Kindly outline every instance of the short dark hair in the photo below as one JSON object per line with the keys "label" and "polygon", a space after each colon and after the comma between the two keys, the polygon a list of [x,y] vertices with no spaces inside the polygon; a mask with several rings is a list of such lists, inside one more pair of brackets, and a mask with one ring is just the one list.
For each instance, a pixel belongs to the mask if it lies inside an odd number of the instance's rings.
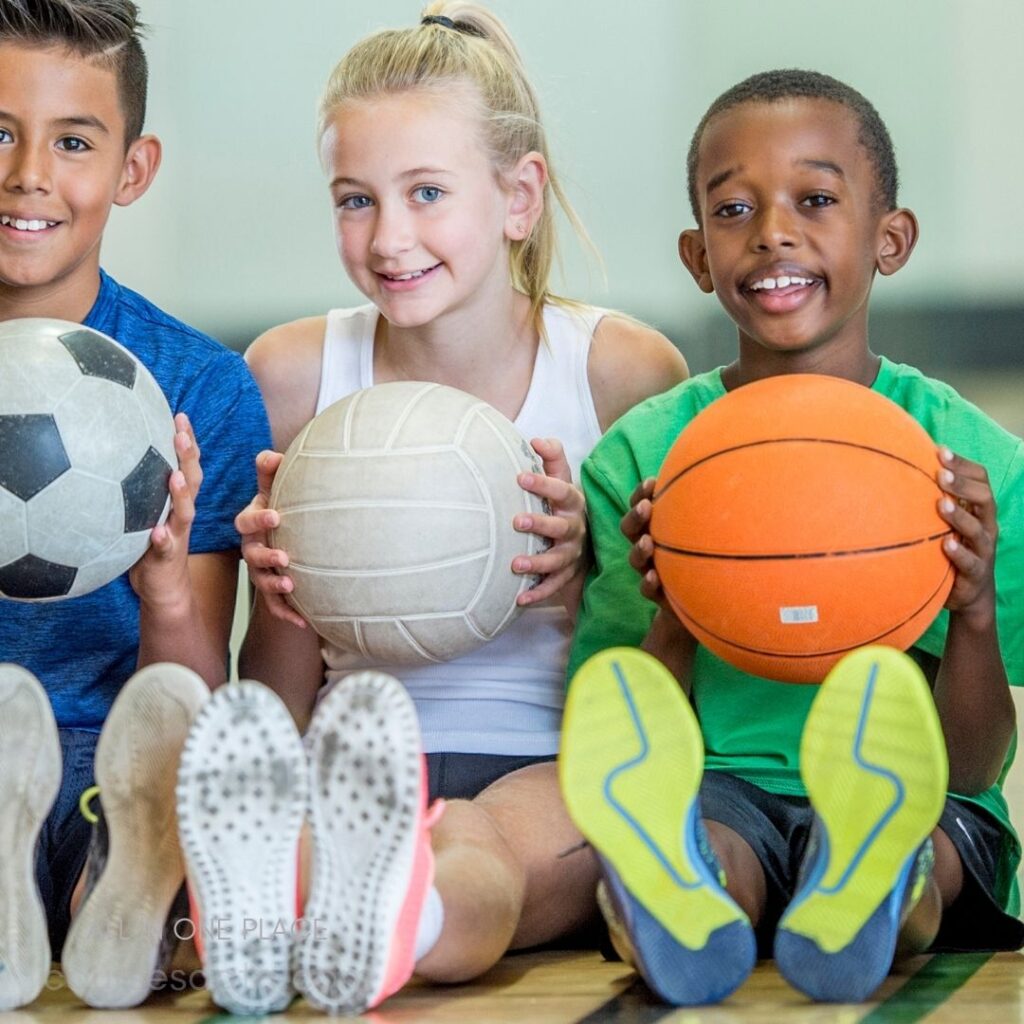
{"label": "short dark hair", "polygon": [[693,213],[699,225],[701,218],[696,183],[699,147],[708,123],[719,114],[745,103],[769,103],[792,98],[823,99],[842,105],[853,113],[859,124],[858,140],[864,147],[873,165],[879,201],[888,211],[897,208],[898,172],[893,144],[888,129],[873,105],[858,91],[831,76],[816,71],[799,69],[780,69],[758,73],[747,78],[720,95],[710,106],[698,125],[691,140],[687,158],[688,193]]}
{"label": "short dark hair", "polygon": [[64,46],[72,53],[98,62],[114,72],[117,82],[118,94],[126,125],[126,146],[141,135],[145,117],[148,71],[141,40],[145,27],[140,21],[138,7],[132,0],[0,0],[0,42],[12,41],[34,46]]}

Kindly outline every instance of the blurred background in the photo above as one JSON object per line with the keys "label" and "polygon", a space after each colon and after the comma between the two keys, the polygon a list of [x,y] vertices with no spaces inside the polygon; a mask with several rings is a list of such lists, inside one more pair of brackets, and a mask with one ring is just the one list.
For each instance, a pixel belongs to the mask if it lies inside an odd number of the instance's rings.
{"label": "blurred background", "polygon": [[[876,283],[871,320],[872,347],[948,380],[1016,434],[1024,434],[1024,179],[1024,59],[1024,4],[1017,0],[861,0],[856,3],[672,0],[489,0],[516,38],[542,101],[556,168],[603,257],[603,269],[564,230],[561,293],[623,309],[657,326],[680,346],[695,373],[731,359],[736,335],[713,298],[699,292],[675,256],[678,232],[692,223],[685,192],[685,153],[696,122],[717,94],[754,71],[790,66],[820,69],[850,83],[873,101],[893,134],[902,175],[901,202],[915,210],[923,227],[920,242],[906,269]],[[272,324],[364,301],[345,278],[334,248],[330,203],[315,151],[314,126],[318,95],[333,65],[358,38],[377,28],[416,24],[421,7],[414,0],[139,0],[150,29],[151,92],[147,127],[165,142],[164,164],[150,193],[131,209],[114,211],[103,252],[106,269],[177,315],[240,350]],[[1021,757],[1007,785],[1018,821],[1024,821],[1024,762]],[[244,625],[244,588],[237,631]]]}
{"label": "blurred background", "polygon": [[[676,258],[676,237],[692,221],[685,194],[684,157],[693,128],[713,97],[751,72],[798,65],[828,72],[860,89],[878,107],[895,140],[902,179],[901,202],[919,214],[923,236],[907,268],[876,284],[871,327],[873,347],[950,380],[1016,432],[1024,430],[1024,205],[1019,198],[1024,146],[1019,100],[1024,94],[1024,5],[1018,0],[869,0],[772,5],[756,0],[717,4],[696,0],[489,0],[517,40],[542,101],[555,161],[574,203],[603,257],[603,268],[564,230],[560,292],[626,310],[660,328],[678,344],[696,372],[730,359],[735,334],[714,300],[698,291]],[[147,127],[165,142],[164,164],[151,191],[132,209],[114,209],[103,260],[109,270],[177,315],[239,349],[274,323],[363,300],[345,278],[334,248],[329,200],[313,142],[317,97],[331,69],[351,43],[375,28],[416,24],[421,4],[408,0],[139,0],[150,31],[151,91]]]}

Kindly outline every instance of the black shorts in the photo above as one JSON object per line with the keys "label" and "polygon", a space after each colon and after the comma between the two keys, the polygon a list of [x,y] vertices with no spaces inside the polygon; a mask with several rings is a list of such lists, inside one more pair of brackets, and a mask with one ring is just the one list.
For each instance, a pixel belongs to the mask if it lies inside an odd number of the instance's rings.
{"label": "black shorts", "polygon": [[427,763],[429,800],[433,801],[439,797],[450,799],[472,799],[498,779],[530,764],[556,761],[557,755],[535,756],[499,755],[468,753],[427,753]]}
{"label": "black shorts", "polygon": [[[707,771],[700,787],[701,817],[723,824],[739,834],[751,847],[764,869],[768,891],[765,912],[756,930],[760,957],[770,957],[777,923],[793,895],[798,871],[806,848],[813,815],[808,799],[777,795],[725,772]],[[1016,950],[1024,946],[1024,923],[1004,912],[994,897],[1000,847],[1009,838],[997,822],[980,808],[948,796],[938,825],[959,853],[964,869],[964,886],[954,903],[944,911],[940,928],[931,952]]]}

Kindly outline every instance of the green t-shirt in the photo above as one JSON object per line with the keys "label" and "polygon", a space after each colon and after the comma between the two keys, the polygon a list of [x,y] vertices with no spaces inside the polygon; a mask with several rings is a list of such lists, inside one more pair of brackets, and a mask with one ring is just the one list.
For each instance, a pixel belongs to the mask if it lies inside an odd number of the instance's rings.
{"label": "green t-shirt", "polygon": [[[638,646],[643,641],[657,608],[640,595],[638,577],[628,562],[628,545],[618,525],[640,480],[656,475],[667,452],[682,429],[705,407],[726,393],[719,369],[691,378],[669,391],[645,401],[618,420],[596,446],[581,470],[596,561],[586,583],[568,668],[569,678],[587,657],[612,645]],[[996,561],[998,632],[1004,662],[1011,684],[1024,686],[1024,441],[1010,434],[947,385],[923,376],[918,370],[883,359],[872,389],[895,402],[920,422],[932,438],[962,456],[986,466],[995,498],[1000,528]],[[799,773],[799,740],[816,687],[775,682],[741,672],[699,645],[693,669],[692,696],[706,746],[706,767],[730,772],[772,793],[805,796]],[[982,806],[1006,828],[996,893],[1013,914],[1018,908],[1015,875],[1021,848],[1010,822],[1001,784],[1015,751],[1013,743],[998,785],[965,800]],[[949,613],[942,611],[915,646],[941,658]]]}

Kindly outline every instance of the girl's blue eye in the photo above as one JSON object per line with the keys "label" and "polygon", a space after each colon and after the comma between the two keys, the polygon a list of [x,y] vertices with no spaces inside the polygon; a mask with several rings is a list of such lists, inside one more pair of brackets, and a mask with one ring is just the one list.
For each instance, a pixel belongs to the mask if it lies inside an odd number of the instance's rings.
{"label": "girl's blue eye", "polygon": [[370,198],[364,195],[352,195],[344,197],[338,202],[338,206],[343,209],[354,210],[364,209],[373,204]]}
{"label": "girl's blue eye", "polygon": [[438,202],[444,195],[443,191],[438,186],[421,186],[414,190],[414,194],[420,202],[427,204],[432,204]]}

